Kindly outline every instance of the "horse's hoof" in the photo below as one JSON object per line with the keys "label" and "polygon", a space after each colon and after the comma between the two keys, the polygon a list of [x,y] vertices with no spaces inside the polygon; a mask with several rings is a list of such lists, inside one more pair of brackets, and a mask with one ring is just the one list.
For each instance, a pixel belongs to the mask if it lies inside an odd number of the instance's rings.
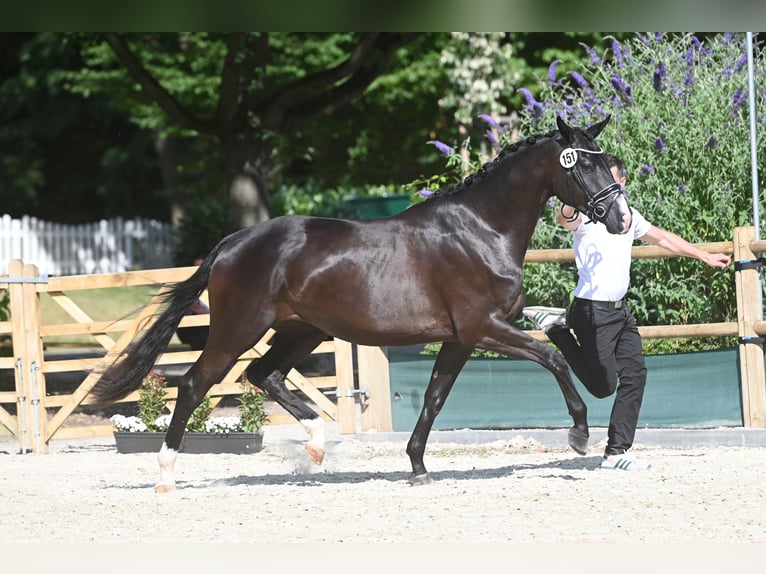
{"label": "horse's hoof", "polygon": [[423,474],[419,475],[412,474],[408,479],[409,486],[417,486],[429,484],[433,482],[432,478],[430,477],[428,473]]}
{"label": "horse's hoof", "polygon": [[165,493],[173,491],[177,488],[175,484],[160,483],[154,487],[155,492],[158,493]]}
{"label": "horse's hoof", "polygon": [[587,453],[589,436],[587,432],[584,432],[574,427],[569,428],[568,438],[569,446],[576,452],[581,455],[586,455]]}
{"label": "horse's hoof", "polygon": [[310,459],[317,465],[321,465],[325,454],[325,450],[317,448],[315,445],[308,443],[305,446],[305,450]]}

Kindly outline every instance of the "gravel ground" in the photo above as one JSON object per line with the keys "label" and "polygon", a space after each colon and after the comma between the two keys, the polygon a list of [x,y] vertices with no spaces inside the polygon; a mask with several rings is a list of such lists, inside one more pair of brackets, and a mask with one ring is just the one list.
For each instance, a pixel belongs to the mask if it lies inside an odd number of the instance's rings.
{"label": "gravel ground", "polygon": [[647,472],[599,471],[601,444],[594,444],[589,455],[580,456],[565,448],[545,446],[534,439],[520,435],[476,443],[430,441],[425,460],[434,483],[412,488],[406,481],[410,469],[403,439],[371,440],[329,432],[327,454],[323,466],[312,465],[302,451],[306,435],[298,424],[266,428],[263,451],[248,455],[180,454],[176,467],[178,491],[156,495],[152,488],[159,475],[155,454],[118,454],[112,437],[52,441],[49,455],[19,455],[14,441],[0,436],[0,543],[37,542],[74,543],[124,542],[337,543],[421,542],[462,543],[766,543],[766,491],[763,487],[766,448],[747,446],[703,446],[674,448],[636,445],[635,452],[654,466]]}

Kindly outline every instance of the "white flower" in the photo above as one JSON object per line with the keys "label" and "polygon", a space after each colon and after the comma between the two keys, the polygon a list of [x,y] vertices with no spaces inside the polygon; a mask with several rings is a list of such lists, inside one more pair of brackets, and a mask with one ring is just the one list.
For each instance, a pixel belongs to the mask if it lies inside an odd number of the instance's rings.
{"label": "white flower", "polygon": [[228,417],[212,417],[207,420],[205,424],[207,432],[214,433],[221,433],[242,432],[242,428],[239,417],[233,416]]}
{"label": "white flower", "polygon": [[123,415],[115,414],[110,419],[118,432],[147,432],[147,426],[141,421],[139,417],[133,416],[127,417]]}
{"label": "white flower", "polygon": [[[224,434],[244,431],[238,416],[230,416],[228,417],[212,417],[207,420],[205,424],[207,432],[211,433]],[[138,416],[127,416],[116,414],[110,418],[114,425],[117,432],[147,432],[148,429]],[[159,417],[154,421],[158,432],[167,432],[172,416],[173,415],[166,414]]]}
{"label": "white flower", "polygon": [[155,425],[158,432],[166,432],[168,429],[173,415],[168,414],[163,414],[155,419]]}

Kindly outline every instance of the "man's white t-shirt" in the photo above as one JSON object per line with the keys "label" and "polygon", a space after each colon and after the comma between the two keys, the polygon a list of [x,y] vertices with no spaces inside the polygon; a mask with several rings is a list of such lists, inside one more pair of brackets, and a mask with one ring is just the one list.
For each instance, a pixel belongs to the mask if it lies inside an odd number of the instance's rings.
{"label": "man's white t-shirt", "polygon": [[575,257],[578,274],[578,283],[573,295],[580,298],[603,301],[618,301],[624,297],[629,287],[630,278],[631,252],[634,240],[644,236],[652,226],[636,209],[632,207],[632,223],[627,233],[620,235],[609,233],[604,224],[592,221],[583,215],[579,227],[573,232]]}

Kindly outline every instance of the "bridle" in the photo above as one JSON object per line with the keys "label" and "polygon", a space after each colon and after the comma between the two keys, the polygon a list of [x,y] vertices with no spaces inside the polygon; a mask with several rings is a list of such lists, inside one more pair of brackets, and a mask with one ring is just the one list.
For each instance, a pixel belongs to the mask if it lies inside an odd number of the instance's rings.
{"label": "bridle", "polygon": [[[608,185],[595,194],[591,192],[584,180],[578,165],[577,152],[592,154],[604,154],[603,150],[589,150],[569,147],[563,150],[560,155],[560,164],[566,169],[567,177],[567,188],[571,200],[573,196],[570,186],[570,174],[576,179],[587,199],[585,214],[591,222],[604,222],[616,195],[621,191],[621,185],[615,182]],[[562,215],[569,223],[577,218],[577,210],[569,217],[563,215],[563,204],[561,210]],[[570,207],[575,207],[572,200]]]}

